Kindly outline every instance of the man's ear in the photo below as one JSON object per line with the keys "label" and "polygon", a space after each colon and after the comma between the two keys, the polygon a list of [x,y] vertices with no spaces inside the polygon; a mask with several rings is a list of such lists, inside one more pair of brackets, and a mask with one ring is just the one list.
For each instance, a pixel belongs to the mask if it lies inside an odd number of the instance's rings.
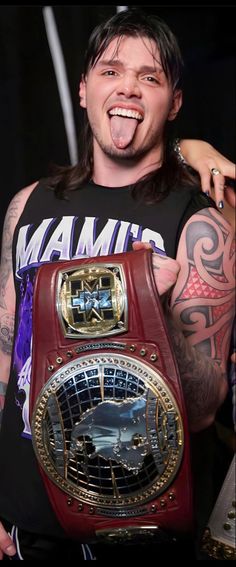
{"label": "man's ear", "polygon": [[182,91],[180,90],[175,90],[173,94],[172,103],[168,116],[168,120],[171,121],[175,119],[182,105]]}
{"label": "man's ear", "polygon": [[82,74],[82,77],[80,83],[79,89],[80,105],[82,108],[86,108],[86,80]]}

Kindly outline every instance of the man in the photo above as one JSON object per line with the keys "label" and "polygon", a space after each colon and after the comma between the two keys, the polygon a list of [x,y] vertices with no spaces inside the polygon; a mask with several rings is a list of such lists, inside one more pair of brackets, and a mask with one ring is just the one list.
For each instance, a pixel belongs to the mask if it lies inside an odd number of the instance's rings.
{"label": "man", "polygon": [[[160,296],[171,292],[166,316],[179,366],[191,432],[203,431],[213,423],[216,412],[227,394],[226,363],[232,323],[233,285],[232,269],[233,239],[230,227],[208,198],[200,195],[195,179],[179,163],[166,141],[166,125],[175,118],[182,104],[180,81],[181,58],[175,38],[164,23],[129,11],[118,14],[95,30],[91,37],[86,57],[84,74],[80,86],[80,104],[86,110],[88,119],[80,164],[74,168],[59,170],[52,179],[42,181],[22,190],[11,202],[6,218],[1,271],[1,311],[2,333],[1,369],[4,383],[10,378],[1,431],[0,510],[0,553],[12,556],[17,548],[18,558],[43,559],[54,556],[69,558],[78,557],[78,545],[63,539],[63,533],[54,515],[44,489],[30,441],[31,434],[28,407],[31,362],[32,292],[36,269],[43,263],[87,256],[105,255],[152,245],[155,282]],[[215,179],[223,180],[221,159],[218,154],[209,164]],[[89,548],[82,545],[83,559],[91,559]],[[15,333],[12,363],[10,358],[15,317]],[[10,260],[13,248],[13,266]],[[13,545],[7,531],[12,534]]]}

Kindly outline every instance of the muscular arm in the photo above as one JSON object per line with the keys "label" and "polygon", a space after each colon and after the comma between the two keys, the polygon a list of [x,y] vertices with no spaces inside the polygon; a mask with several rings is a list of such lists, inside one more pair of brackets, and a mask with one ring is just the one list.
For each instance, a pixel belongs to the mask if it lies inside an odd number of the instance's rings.
{"label": "muscular arm", "polygon": [[16,197],[11,203],[8,209],[5,220],[3,231],[2,251],[1,255],[0,274],[0,370],[0,425],[9,375],[13,337],[14,319],[15,302],[12,272],[12,245],[13,227],[17,218],[18,198]]}
{"label": "muscular arm", "polygon": [[226,368],[234,310],[234,241],[231,229],[229,225],[218,212],[212,209],[206,209],[192,216],[183,230],[178,248],[177,259],[181,267],[171,298],[171,315],[168,319],[171,334],[179,367],[191,429],[196,431],[208,426],[213,421],[217,409],[224,399],[227,389]]}
{"label": "muscular arm", "polygon": [[2,245],[0,269],[0,426],[1,420],[9,374],[11,362],[11,357],[13,341],[14,326],[15,308],[15,293],[12,268],[12,242],[14,230],[25,204],[26,200],[36,184],[34,184],[19,192],[12,200],[8,208],[4,223]]}

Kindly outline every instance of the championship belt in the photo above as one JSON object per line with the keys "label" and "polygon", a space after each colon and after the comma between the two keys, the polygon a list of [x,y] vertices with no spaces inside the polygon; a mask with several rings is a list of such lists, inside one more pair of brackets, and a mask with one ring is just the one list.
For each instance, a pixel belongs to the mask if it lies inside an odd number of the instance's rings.
{"label": "championship belt", "polygon": [[83,542],[103,541],[112,542],[168,541],[177,535],[192,531],[192,503],[189,446],[186,414],[178,371],[156,287],[152,269],[152,251],[145,249],[109,256],[51,263],[41,266],[36,277],[33,310],[33,346],[30,411],[34,449],[50,500],[60,522],[68,535]]}

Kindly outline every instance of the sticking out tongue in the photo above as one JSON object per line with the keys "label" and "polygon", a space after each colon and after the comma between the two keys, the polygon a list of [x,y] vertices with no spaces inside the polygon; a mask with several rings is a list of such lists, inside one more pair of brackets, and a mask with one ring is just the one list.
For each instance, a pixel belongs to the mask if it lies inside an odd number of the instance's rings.
{"label": "sticking out tongue", "polygon": [[116,147],[122,149],[127,147],[132,141],[136,131],[138,124],[138,120],[133,118],[128,118],[124,117],[118,116],[112,116],[110,120],[111,124],[110,129],[111,127],[111,133],[112,139]]}

